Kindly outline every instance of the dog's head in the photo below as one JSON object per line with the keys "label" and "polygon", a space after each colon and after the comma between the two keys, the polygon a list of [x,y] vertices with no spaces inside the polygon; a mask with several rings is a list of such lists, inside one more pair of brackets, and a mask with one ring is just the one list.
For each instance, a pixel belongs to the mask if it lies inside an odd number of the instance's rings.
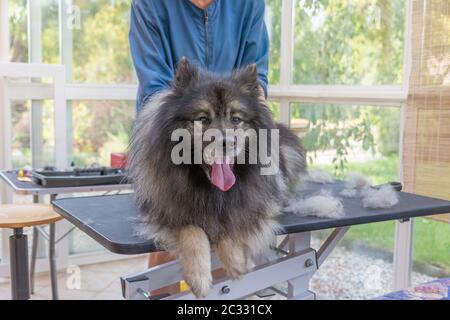
{"label": "dog's head", "polygon": [[273,129],[274,125],[270,112],[261,96],[261,89],[256,64],[250,65],[227,76],[217,76],[203,72],[183,57],[178,65],[172,87],[172,94],[169,99],[172,109],[171,118],[178,128],[188,129],[193,140],[193,146],[200,143],[202,147],[202,169],[211,183],[223,191],[229,190],[236,182],[235,170],[238,162],[236,157],[248,153],[248,139],[241,140],[245,144],[237,143],[235,132],[246,133],[252,128],[256,133],[261,129]]}

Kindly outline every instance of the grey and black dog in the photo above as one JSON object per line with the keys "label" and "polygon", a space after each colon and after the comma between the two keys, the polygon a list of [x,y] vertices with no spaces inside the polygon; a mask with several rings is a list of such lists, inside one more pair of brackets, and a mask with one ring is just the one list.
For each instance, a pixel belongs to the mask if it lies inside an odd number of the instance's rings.
{"label": "grey and black dog", "polygon": [[[251,65],[226,76],[218,76],[203,72],[184,58],[178,65],[175,78],[170,89],[157,95],[148,102],[137,118],[129,150],[129,174],[134,186],[137,204],[159,243],[181,261],[183,276],[196,297],[206,297],[212,284],[211,267],[211,250],[215,251],[227,274],[232,278],[237,278],[248,271],[253,265],[253,260],[267,250],[275,239],[275,235],[279,227],[276,220],[281,208],[299,184],[301,175],[306,172],[305,153],[297,136],[285,127],[274,122],[269,109],[261,94],[256,65]],[[191,133],[192,143],[203,138],[195,134],[195,126],[200,123],[202,132],[213,129],[223,132],[230,130],[274,130],[278,132],[278,155],[272,150],[271,159],[280,166],[275,174],[261,175],[261,169],[267,165],[258,161],[252,164],[235,162],[237,155],[244,153],[247,160],[256,149],[251,150],[248,141],[233,156],[194,164],[185,163],[175,164],[171,157],[174,147],[181,141],[173,141],[172,134],[179,128]],[[270,134],[265,134],[264,139],[270,139]],[[225,145],[225,137],[223,141],[214,141]]]}

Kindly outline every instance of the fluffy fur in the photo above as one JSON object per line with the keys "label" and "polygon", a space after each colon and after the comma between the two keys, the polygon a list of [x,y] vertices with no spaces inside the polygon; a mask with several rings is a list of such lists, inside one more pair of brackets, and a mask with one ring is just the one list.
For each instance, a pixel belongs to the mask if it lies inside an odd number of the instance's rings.
{"label": "fluffy fur", "polygon": [[[144,219],[155,234],[157,241],[180,260],[185,279],[196,296],[205,297],[211,285],[210,249],[215,250],[229,276],[235,278],[246,272],[253,259],[270,247],[279,226],[275,219],[291,194],[296,190],[301,174],[305,172],[305,155],[298,138],[286,127],[274,123],[267,105],[259,98],[260,92],[256,66],[252,65],[228,76],[219,76],[203,73],[184,59],[180,63],[171,89],[156,96],[143,109],[136,122],[129,150],[129,174],[134,186],[136,201]],[[235,185],[225,193],[211,184],[210,169],[206,163],[175,165],[171,160],[171,151],[176,143],[170,140],[173,130],[182,128],[192,132],[194,123],[203,113],[213,120],[207,121],[204,130],[212,128],[273,129],[280,129],[280,152],[279,157],[280,171],[274,175],[260,175],[262,164],[235,164],[232,169],[236,179]],[[230,115],[233,111],[242,115],[242,121],[237,125],[230,122]]]}
{"label": "fluffy fur", "polygon": [[308,173],[305,178],[306,180],[314,183],[323,184],[330,184],[334,182],[335,181],[332,176],[328,172],[320,170],[308,170]]}
{"label": "fluffy fur", "polygon": [[346,189],[351,189],[362,190],[371,186],[372,186],[372,181],[368,178],[359,173],[352,172],[347,175],[346,184]]}
{"label": "fluffy fur", "polygon": [[398,197],[398,193],[392,186],[388,185],[384,185],[378,188],[368,188],[362,191],[362,203],[365,208],[376,209],[383,209],[390,208],[397,204],[399,201]]}
{"label": "fluffy fur", "polygon": [[342,202],[339,198],[334,197],[331,191],[324,189],[316,194],[306,198],[298,200],[293,200],[290,204],[285,210],[292,213],[303,216],[314,216],[322,218],[341,218],[344,214],[344,208]]}

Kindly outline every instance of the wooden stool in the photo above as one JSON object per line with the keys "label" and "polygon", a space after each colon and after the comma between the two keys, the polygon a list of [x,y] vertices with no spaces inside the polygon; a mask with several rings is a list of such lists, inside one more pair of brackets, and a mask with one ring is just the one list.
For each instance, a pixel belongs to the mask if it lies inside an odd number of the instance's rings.
{"label": "wooden stool", "polygon": [[[53,211],[51,205],[37,204],[29,204],[25,205],[0,205],[0,228],[8,228],[13,229],[13,234],[10,238],[10,254],[11,280],[12,298],[15,300],[25,300],[30,298],[29,270],[28,269],[28,248],[27,237],[23,232],[23,228],[28,227],[51,224],[49,225],[54,228],[54,223],[62,219],[62,217]],[[50,243],[50,252],[53,252],[50,256],[52,279],[52,288],[56,288],[56,270],[54,260],[54,249],[55,244],[53,238],[53,243]]]}

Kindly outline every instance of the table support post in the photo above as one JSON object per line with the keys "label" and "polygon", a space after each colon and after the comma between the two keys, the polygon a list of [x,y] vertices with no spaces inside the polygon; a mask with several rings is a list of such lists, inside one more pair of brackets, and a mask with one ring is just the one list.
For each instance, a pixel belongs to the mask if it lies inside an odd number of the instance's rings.
{"label": "table support post", "polygon": [[28,251],[27,236],[23,234],[23,228],[18,228],[14,230],[14,234],[10,238],[9,245],[10,243],[10,258],[11,278],[12,300],[28,300],[30,297],[29,278],[28,263]]}
{"label": "table support post", "polygon": [[405,289],[410,286],[411,282],[412,262],[413,238],[413,219],[404,219],[396,222],[396,230],[395,235],[396,235],[394,247],[394,273],[393,290],[396,291]]}
{"label": "table support post", "polygon": [[[307,273],[295,278],[288,281],[288,293],[287,298],[293,300],[315,300],[315,294],[309,290],[309,286],[310,280],[314,272],[310,272],[312,273]],[[297,252],[310,249],[311,245],[311,232],[305,232],[289,235],[288,245],[290,254],[294,254]],[[307,267],[310,265],[315,265],[317,261],[307,261]]]}

